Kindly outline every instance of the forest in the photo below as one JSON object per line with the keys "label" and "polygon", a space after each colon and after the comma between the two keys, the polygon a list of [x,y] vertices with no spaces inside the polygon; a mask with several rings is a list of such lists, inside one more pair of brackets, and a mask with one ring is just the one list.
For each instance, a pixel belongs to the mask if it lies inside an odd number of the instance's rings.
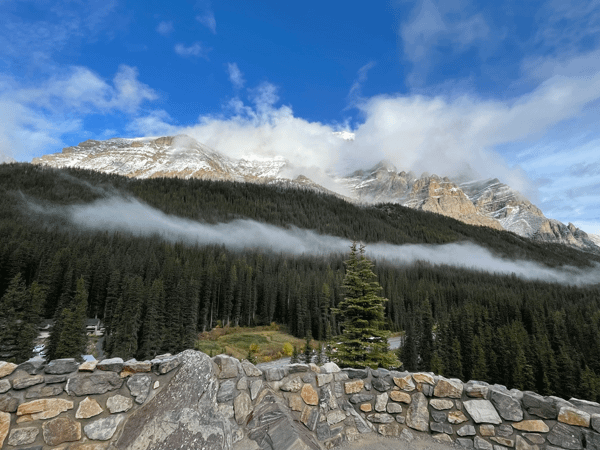
{"label": "forest", "polygon": [[[199,333],[217,326],[251,326],[278,322],[299,338],[309,335],[320,341],[332,340],[342,331],[333,311],[343,299],[344,255],[298,256],[259,250],[233,251],[221,245],[204,246],[167,242],[159,236],[141,237],[122,232],[84,231],[59,218],[51,219],[36,212],[35,205],[78,205],[117,195],[134,197],[169,214],[209,223],[245,218],[284,227],[294,226],[340,237],[366,244],[383,241],[395,244],[473,242],[502,257],[534,260],[550,267],[591,267],[600,261],[600,256],[559,245],[535,242],[507,232],[471,226],[443,216],[416,211],[393,204],[363,206],[307,190],[278,188],[266,185],[167,178],[140,180],[73,169],[56,170],[27,164],[0,164],[0,350],[18,362],[32,356],[29,342],[42,318],[56,320],[48,350],[50,358],[76,355],[81,348],[76,328],[84,317],[101,317],[107,329],[105,348],[108,355],[141,359],[194,347]],[[490,274],[447,266],[422,263],[399,267],[376,261],[373,268],[382,287],[387,329],[405,332],[405,343],[398,356],[407,370],[428,370],[465,380],[476,379],[546,394],[600,400],[600,284],[579,286],[524,280],[512,275]]]}

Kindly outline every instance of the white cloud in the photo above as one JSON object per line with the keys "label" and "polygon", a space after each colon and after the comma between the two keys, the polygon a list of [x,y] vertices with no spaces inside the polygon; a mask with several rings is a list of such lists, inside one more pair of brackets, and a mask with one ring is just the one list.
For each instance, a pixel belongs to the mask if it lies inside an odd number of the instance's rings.
{"label": "white cloud", "polygon": [[158,25],[156,29],[156,31],[160,34],[164,36],[167,36],[174,31],[173,21],[161,21]]}
{"label": "white cloud", "polygon": [[367,78],[368,71],[372,69],[375,65],[375,61],[371,61],[359,69],[357,73],[357,77],[350,89],[348,96],[349,101],[351,105],[355,105],[361,99],[362,93],[362,85],[366,82]]}
{"label": "white cloud", "polygon": [[143,103],[157,99],[157,95],[151,88],[138,80],[137,69],[122,64],[110,84],[86,67],[71,67],[64,73],[55,75],[34,85],[25,86],[13,78],[0,78],[0,152],[14,156],[18,160],[29,160],[34,156],[63,145],[61,139],[64,134],[80,130],[83,118],[89,114],[102,114],[120,112],[132,115],[137,113]]}
{"label": "white cloud", "polygon": [[171,124],[173,120],[165,110],[155,110],[144,116],[134,118],[126,127],[127,131],[132,134],[132,137],[160,136],[173,135],[178,134],[180,128]]}
{"label": "white cloud", "polygon": [[227,63],[227,68],[230,80],[233,85],[235,89],[240,89],[244,86],[245,82],[243,75],[236,63]]}
{"label": "white cloud", "polygon": [[216,34],[216,21],[214,15],[212,11],[207,11],[206,13],[197,16],[196,19],[199,22],[203,25],[207,27],[213,34]]}
{"label": "white cloud", "polygon": [[206,49],[201,43],[197,42],[189,46],[186,46],[181,43],[176,44],[174,48],[175,52],[179,55],[183,57],[201,57],[206,59],[210,49]]}

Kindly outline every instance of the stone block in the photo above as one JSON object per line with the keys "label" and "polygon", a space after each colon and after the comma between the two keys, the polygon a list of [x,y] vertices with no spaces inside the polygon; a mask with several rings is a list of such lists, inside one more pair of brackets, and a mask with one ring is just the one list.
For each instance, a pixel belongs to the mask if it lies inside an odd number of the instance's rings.
{"label": "stone block", "polygon": [[429,425],[430,430],[433,432],[448,434],[452,434],[453,432],[452,426],[450,424],[446,423],[431,422]]}
{"label": "stone block", "polygon": [[318,409],[310,406],[305,406],[303,410],[301,415],[300,420],[309,430],[314,431],[318,422],[319,414]]}
{"label": "stone block", "polygon": [[546,433],[550,430],[548,426],[543,420],[524,420],[520,422],[516,422],[512,424],[513,428],[521,431],[541,433]]}
{"label": "stone block", "polygon": [[339,410],[334,410],[327,413],[326,418],[327,422],[329,425],[333,425],[337,424],[341,422],[346,419],[346,414],[342,411],[338,409]]}
{"label": "stone block", "polygon": [[344,368],[342,371],[344,374],[345,372],[349,379],[364,379],[368,378],[369,373],[369,369],[360,369],[348,368]]}
{"label": "stone block", "polygon": [[266,382],[267,381],[278,381],[282,380],[285,376],[285,372],[283,368],[268,368],[264,373]]}
{"label": "stone block", "polygon": [[383,393],[381,394],[376,396],[375,406],[375,410],[378,412],[382,412],[386,411],[388,400],[389,397],[387,393]]}
{"label": "stone block", "polygon": [[475,436],[474,441],[474,448],[478,450],[493,450],[493,445],[489,442],[482,438],[478,436]]}
{"label": "stone block", "polygon": [[466,422],[468,419],[462,411],[452,411],[448,413],[448,422],[452,424],[460,424]]}
{"label": "stone block", "polygon": [[84,431],[88,439],[105,441],[111,439],[116,431],[119,424],[124,420],[125,416],[124,414],[119,414],[99,419],[84,426]]}
{"label": "stone block", "polygon": [[16,390],[21,390],[35,385],[45,383],[44,375],[35,375],[31,376],[23,372],[17,372],[18,375],[12,380],[12,388]]}
{"label": "stone block", "polygon": [[549,397],[545,397],[533,392],[525,391],[523,395],[521,402],[525,410],[530,414],[545,419],[550,419],[552,420],[557,419],[559,410],[554,400]]}
{"label": "stone block", "polygon": [[73,409],[74,406],[72,401],[63,399],[38,399],[40,400],[35,400],[19,405],[17,412],[17,416],[30,415],[32,420],[47,419],[55,417],[61,413],[70,409]]}
{"label": "stone block", "polygon": [[11,418],[11,414],[9,413],[4,412],[0,412],[0,448],[1,448],[8,434],[10,427]]}
{"label": "stone block", "polygon": [[0,378],[7,377],[5,376],[11,375],[18,366],[16,364],[8,362],[2,361],[0,361]]}
{"label": "stone block", "polygon": [[490,393],[490,399],[501,417],[506,420],[515,421],[519,421],[523,420],[523,412],[520,402],[509,395],[503,392],[494,389]]}
{"label": "stone block", "polygon": [[74,358],[64,358],[50,361],[44,368],[44,372],[47,374],[65,374],[73,372],[77,370],[79,366],[79,362],[76,362]]}
{"label": "stone block", "polygon": [[572,427],[562,423],[556,423],[547,436],[547,439],[550,443],[567,450],[578,450],[583,448],[582,443],[582,434],[579,428]]}
{"label": "stone block", "polygon": [[501,424],[501,425],[497,427],[497,432],[496,434],[503,437],[508,437],[513,435],[514,430],[512,426],[508,424]]}
{"label": "stone block", "polygon": [[297,376],[289,380],[282,385],[280,386],[280,390],[284,391],[285,392],[298,392],[302,389],[303,383],[300,377],[298,376]]}
{"label": "stone block", "polygon": [[97,363],[96,368],[100,370],[105,371],[120,373],[124,365],[123,359],[119,357],[114,357],[116,358],[105,359]]}
{"label": "stone block", "polygon": [[537,446],[532,445],[528,442],[521,436],[517,435],[515,441],[515,449],[518,450],[535,450]]}
{"label": "stone block", "polygon": [[412,377],[410,374],[403,377],[392,377],[393,381],[396,386],[405,391],[410,392],[414,391],[416,387],[413,380],[412,381]]}
{"label": "stone block", "polygon": [[494,436],[489,439],[505,447],[514,447],[515,443],[515,441],[514,440],[499,436]]}
{"label": "stone block", "polygon": [[241,392],[234,400],[234,405],[235,419],[238,425],[243,425],[248,417],[251,413],[253,409],[251,399],[249,395],[245,392]]}
{"label": "stone block", "polygon": [[442,399],[430,399],[430,404],[434,409],[439,410],[446,410],[450,409],[454,407],[454,403],[452,400]]}
{"label": "stone block", "polygon": [[462,447],[469,449],[474,448],[474,443],[472,439],[466,438],[457,438],[456,441],[456,443]]}
{"label": "stone block", "polygon": [[14,397],[9,394],[5,395],[0,395],[0,412],[15,413],[20,403],[19,398]]}
{"label": "stone block", "polygon": [[300,394],[302,398],[307,405],[312,405],[316,406],[319,402],[318,394],[311,384],[304,384],[301,390]]}
{"label": "stone block", "polygon": [[81,439],[81,424],[68,417],[59,417],[43,423],[42,430],[43,438],[47,445],[52,446],[56,446],[65,442],[74,442]]}
{"label": "stone block", "polygon": [[65,390],[69,395],[82,396],[101,394],[103,394],[109,391],[119,389],[122,385],[124,380],[120,378],[118,374],[114,372],[99,372],[95,373],[81,373],[73,377],[69,378]]}
{"label": "stone block", "polygon": [[120,373],[121,378],[129,377],[135,374],[142,373],[147,373],[151,372],[152,366],[150,361],[139,361],[134,360],[130,361],[126,361]]}
{"label": "stone block", "polygon": [[142,373],[136,373],[128,379],[126,384],[129,389],[131,394],[134,398],[136,403],[143,404],[147,398],[150,392],[150,388],[152,380],[150,376],[146,374]]}
{"label": "stone block", "polygon": [[317,387],[321,387],[333,381],[333,374],[329,373],[322,373],[316,375],[317,383]]}
{"label": "stone block", "polygon": [[388,402],[386,408],[387,412],[391,414],[398,414],[402,412],[402,406],[396,403],[390,402]]}
{"label": "stone block", "polygon": [[571,425],[583,427],[589,427],[591,418],[590,414],[584,411],[580,410],[570,407],[561,407],[559,411],[558,417],[558,421],[566,424]]}
{"label": "stone block", "polygon": [[90,397],[86,397],[85,399],[81,401],[77,410],[75,417],[78,419],[85,419],[90,418],[102,413],[103,411],[102,407],[98,403],[95,399],[91,399]]}
{"label": "stone block", "polygon": [[365,402],[371,401],[374,397],[374,395],[365,393],[360,393],[358,394],[354,394],[349,397],[349,401],[353,404],[359,404]]}
{"label": "stone block", "polygon": [[533,444],[540,445],[545,443],[545,439],[542,435],[535,433],[524,433],[523,435],[529,442]]}
{"label": "stone block", "polygon": [[11,388],[11,384],[9,380],[0,380],[0,394],[2,394],[8,392]]}
{"label": "stone block", "polygon": [[490,401],[482,399],[476,399],[462,402],[465,408],[475,423],[482,423],[501,424],[502,420],[498,414],[498,413]]}
{"label": "stone block", "polygon": [[388,391],[391,387],[390,383],[388,383],[385,379],[379,378],[377,378],[372,381],[372,384],[373,388],[380,392],[384,392]]}
{"label": "stone block", "polygon": [[8,444],[12,446],[17,446],[17,447],[33,443],[36,439],[39,433],[39,428],[35,427],[25,427],[11,430],[8,440]]}
{"label": "stone block", "polygon": [[321,372],[324,373],[328,373],[332,374],[337,373],[341,370],[337,364],[333,362],[326,362],[321,368]]}
{"label": "stone block", "polygon": [[[261,370],[259,369],[253,364],[246,360],[245,360],[241,362],[241,366],[244,371],[245,375],[249,377],[262,377],[263,374]],[[294,373],[292,372],[290,371],[290,373]]]}
{"label": "stone block", "polygon": [[357,379],[359,380],[345,382],[344,385],[345,393],[348,394],[354,394],[359,392],[363,389],[364,385],[364,383],[361,379]]}
{"label": "stone block", "polygon": [[372,413],[367,415],[367,420],[373,423],[390,423],[394,422],[394,417],[386,413]]}
{"label": "stone block", "polygon": [[92,361],[86,361],[81,364],[78,369],[81,372],[93,372],[96,368],[98,362],[99,361],[96,360]]}
{"label": "stone block", "polygon": [[496,434],[494,425],[486,424],[484,424],[479,426],[479,431],[481,435],[486,437],[493,436]]}
{"label": "stone block", "polygon": [[585,400],[577,399],[572,397],[569,401],[575,408],[579,410],[584,411],[591,415],[594,414],[600,414],[600,404],[596,402]]}
{"label": "stone block", "polygon": [[232,380],[228,380],[223,382],[222,382],[218,390],[217,395],[217,402],[222,403],[227,402],[233,400],[237,396],[238,392],[235,387],[235,382]]}
{"label": "stone block", "polygon": [[371,403],[364,403],[360,405],[360,410],[363,412],[371,412],[373,409],[373,407]]}
{"label": "stone block", "polygon": [[389,398],[394,401],[403,403],[410,404],[412,400],[412,397],[407,393],[401,391],[393,390],[389,392]]}
{"label": "stone block", "polygon": [[432,385],[436,384],[435,383],[434,377],[430,374],[426,373],[416,373],[412,374],[412,376],[413,380],[417,383],[424,383]]}
{"label": "stone block", "polygon": [[440,433],[432,435],[433,439],[443,443],[453,443],[452,439],[448,434],[444,433]]}
{"label": "stone block", "polygon": [[64,390],[62,385],[51,385],[49,386],[38,386],[28,389],[25,394],[25,399],[36,399],[46,397],[50,397],[60,395]]}
{"label": "stone block", "polygon": [[417,392],[412,397],[412,401],[407,411],[406,424],[411,428],[421,431],[429,431],[429,418],[428,403],[426,397],[421,393]]}
{"label": "stone block", "polygon": [[462,436],[460,437],[469,436],[475,436],[476,434],[476,430],[474,426],[472,425],[463,425],[462,427],[457,430],[457,435]]}
{"label": "stone block", "polygon": [[263,381],[260,379],[256,379],[251,382],[250,387],[250,391],[251,399],[254,401],[257,397],[263,386]]}
{"label": "stone block", "polygon": [[470,381],[464,385],[464,391],[467,396],[473,398],[480,398],[487,399],[489,392],[489,386],[487,383],[475,381]]}
{"label": "stone block", "polygon": [[463,384],[461,380],[455,379],[447,379],[440,376],[435,387],[433,396],[437,397],[446,398],[461,398],[463,390]]}
{"label": "stone block", "polygon": [[121,412],[125,412],[133,407],[133,401],[130,397],[126,397],[118,394],[107,399],[106,405],[111,414],[115,414]]}

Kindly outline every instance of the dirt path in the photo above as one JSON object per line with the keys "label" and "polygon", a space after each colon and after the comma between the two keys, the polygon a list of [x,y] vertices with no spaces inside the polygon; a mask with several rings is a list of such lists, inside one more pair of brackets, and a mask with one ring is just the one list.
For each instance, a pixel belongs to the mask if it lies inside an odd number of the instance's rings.
{"label": "dirt path", "polygon": [[336,447],[335,450],[456,450],[462,448],[453,444],[440,442],[427,435],[418,437],[410,441],[398,438],[386,437],[373,433],[361,435],[359,439],[353,442],[345,442],[340,447]]}

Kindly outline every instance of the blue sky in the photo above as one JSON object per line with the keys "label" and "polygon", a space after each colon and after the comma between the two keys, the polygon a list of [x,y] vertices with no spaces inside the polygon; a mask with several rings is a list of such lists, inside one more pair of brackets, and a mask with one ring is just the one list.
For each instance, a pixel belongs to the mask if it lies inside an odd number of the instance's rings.
{"label": "blue sky", "polygon": [[[574,223],[589,232],[600,232],[600,1],[382,1],[368,2],[195,1],[177,2],[106,0],[3,0],[0,4],[0,154],[23,162],[90,138],[186,133],[231,156],[254,155],[286,157],[294,171],[320,180],[325,172],[365,168],[386,157],[400,169],[449,175],[496,177],[524,193],[550,217]],[[355,142],[345,142],[331,134],[344,129],[356,133]]]}

